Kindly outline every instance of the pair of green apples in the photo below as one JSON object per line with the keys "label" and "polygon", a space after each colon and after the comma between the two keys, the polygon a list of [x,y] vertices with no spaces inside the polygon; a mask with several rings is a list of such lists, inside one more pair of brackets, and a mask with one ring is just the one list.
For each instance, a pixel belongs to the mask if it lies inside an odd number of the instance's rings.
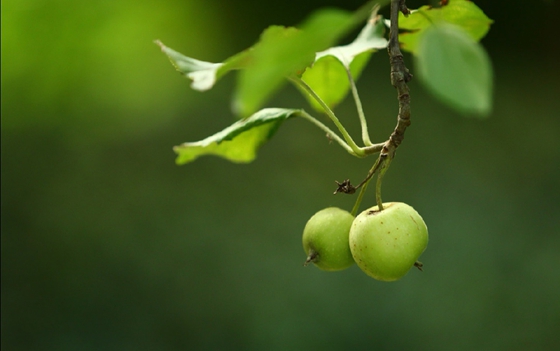
{"label": "pair of green apples", "polygon": [[428,233],[426,224],[416,210],[407,204],[398,202],[384,203],[380,212],[377,206],[367,209],[354,218],[349,212],[335,207],[329,207],[318,212],[310,218],[305,227],[303,235],[303,246],[307,256],[306,264],[312,262],[322,270],[331,271],[346,269],[355,263],[368,275],[378,280],[385,281],[394,281],[401,278],[415,265],[428,244]]}

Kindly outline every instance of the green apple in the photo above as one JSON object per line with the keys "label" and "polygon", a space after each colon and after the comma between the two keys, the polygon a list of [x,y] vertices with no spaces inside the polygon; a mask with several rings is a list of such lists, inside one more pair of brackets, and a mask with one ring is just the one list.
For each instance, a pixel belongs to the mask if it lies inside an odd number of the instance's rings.
{"label": "green apple", "polygon": [[[351,252],[358,266],[367,274],[376,279],[384,281],[392,281],[397,280],[404,276],[417,261],[428,245],[428,233],[426,224],[416,210],[405,203],[393,202],[383,204],[384,209],[380,211],[376,206],[362,212],[356,217],[350,229],[349,240]],[[416,264],[421,267],[420,263]]]}
{"label": "green apple", "polygon": [[327,271],[333,271],[342,270],[351,266],[354,262],[349,245],[349,236],[350,228],[355,218],[348,212],[339,208],[333,207],[329,207],[318,212],[309,219],[304,229],[302,241],[304,250],[308,256],[305,265],[312,262],[321,269]]}

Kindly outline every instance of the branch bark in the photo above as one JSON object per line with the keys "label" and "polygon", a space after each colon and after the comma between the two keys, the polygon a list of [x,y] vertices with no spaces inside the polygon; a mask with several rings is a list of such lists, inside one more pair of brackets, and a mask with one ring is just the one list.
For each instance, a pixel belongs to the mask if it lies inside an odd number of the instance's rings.
{"label": "branch bark", "polygon": [[[397,125],[387,141],[385,143],[372,145],[365,153],[368,154],[380,151],[378,159],[364,180],[356,186],[353,186],[348,179],[341,183],[337,183],[338,187],[334,194],[341,192],[348,194],[353,194],[359,188],[366,185],[377,171],[386,169],[393,158],[398,147],[402,143],[406,129],[411,124],[410,117],[411,113],[410,108],[410,98],[409,89],[407,84],[413,77],[405,65],[398,38],[398,29],[399,13],[401,12],[406,16],[411,13],[407,7],[404,0],[391,0],[390,17],[390,28],[388,48],[388,52],[391,70],[390,72],[391,84],[396,87],[399,107],[397,118]],[[377,202],[381,203],[381,197],[378,193]],[[380,184],[377,190],[379,192]]]}
{"label": "branch bark", "polygon": [[402,143],[406,129],[411,124],[410,117],[411,113],[410,108],[410,100],[409,89],[407,83],[412,79],[412,75],[405,66],[402,53],[400,49],[398,38],[398,24],[399,12],[402,12],[406,17],[410,12],[405,4],[405,0],[391,0],[390,19],[390,30],[388,48],[391,70],[391,84],[396,87],[399,105],[399,110],[397,118],[397,125],[382,149],[380,154],[392,159],[398,146]]}

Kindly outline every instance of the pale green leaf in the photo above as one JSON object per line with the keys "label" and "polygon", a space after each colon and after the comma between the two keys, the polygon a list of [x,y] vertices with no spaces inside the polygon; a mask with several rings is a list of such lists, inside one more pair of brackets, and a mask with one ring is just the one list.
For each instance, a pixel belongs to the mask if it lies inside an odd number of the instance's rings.
{"label": "pale green leaf", "polygon": [[256,110],[284,83],[287,76],[303,72],[314,60],[316,52],[322,51],[331,46],[346,33],[368,17],[373,4],[370,4],[353,14],[346,11],[334,9],[323,9],[314,13],[296,30],[285,28],[281,31],[276,28],[274,33],[265,33],[258,44],[251,53],[251,64],[244,70],[240,72],[237,88],[233,103],[234,111],[241,116],[247,116]]}
{"label": "pale green leaf", "polygon": [[493,21],[487,17],[481,9],[471,1],[463,0],[449,0],[448,4],[438,8],[433,8],[430,6],[424,6],[411,12],[406,18],[401,12],[399,16],[399,27],[402,31],[399,36],[399,41],[403,50],[416,53],[418,42],[426,29],[442,21],[459,26],[475,40],[478,41],[484,37],[488,31]]}
{"label": "pale green leaf", "polygon": [[207,62],[188,57],[166,46],[161,41],[157,40],[155,42],[168,57],[175,68],[183,75],[192,80],[191,86],[194,90],[205,91],[211,89],[219,78],[228,72],[232,70],[243,68],[246,64],[249,58],[250,53],[249,49],[231,57],[222,63],[215,63]]}
{"label": "pale green leaf", "polygon": [[[317,52],[315,61],[311,67],[308,67],[302,76],[302,78],[319,96],[331,109],[343,100],[350,90],[350,85],[348,75],[349,70],[356,81],[369,60],[371,53],[378,49],[386,48],[388,42],[384,37],[385,28],[381,18],[374,15],[353,42],[347,45],[334,47],[318,53]],[[313,108],[324,113],[323,109],[314,98],[305,94]]]}
{"label": "pale green leaf", "polygon": [[[357,25],[368,17],[373,7],[373,2],[370,2],[354,13],[335,9],[325,9],[315,12],[301,25],[300,30],[292,27],[272,26],[263,31],[259,41],[249,49],[231,57],[222,63],[215,63],[202,61],[188,57],[167,47],[160,42],[156,41],[178,71],[192,80],[191,88],[202,91],[210,89],[223,75],[232,70],[244,68],[238,78],[237,88],[234,95],[233,108],[236,113],[242,117],[246,117],[255,111],[285,82],[285,78],[291,75],[300,74],[314,61],[315,53],[326,49]],[[389,0],[380,0],[384,5]]]}
{"label": "pale green leaf", "polygon": [[287,119],[294,116],[299,110],[275,108],[268,108],[259,111],[247,118],[238,121],[221,131],[198,142],[188,142],[174,147],[174,151],[178,154],[176,161],[177,164],[183,164],[191,162],[201,156],[208,155],[213,155],[221,157],[237,163],[247,163],[254,160],[260,146],[270,139],[282,122]]}
{"label": "pale green leaf", "polygon": [[483,116],[489,115],[492,105],[492,88],[493,82],[491,62],[482,46],[463,30],[459,27],[442,23],[428,28],[422,36],[418,44],[416,59],[416,68],[421,80],[436,97],[462,113]]}

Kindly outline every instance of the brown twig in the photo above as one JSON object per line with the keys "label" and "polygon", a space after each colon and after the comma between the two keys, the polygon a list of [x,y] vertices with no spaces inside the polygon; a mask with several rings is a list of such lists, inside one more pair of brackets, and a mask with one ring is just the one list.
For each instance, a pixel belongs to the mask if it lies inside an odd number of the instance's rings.
{"label": "brown twig", "polygon": [[407,84],[413,77],[405,65],[398,39],[398,25],[399,11],[406,16],[411,13],[406,6],[405,0],[391,0],[390,19],[390,28],[388,48],[391,70],[391,84],[396,88],[398,97],[399,107],[396,126],[386,143],[373,145],[370,153],[380,151],[380,154],[374,166],[363,181],[358,186],[352,186],[347,178],[343,183],[338,183],[338,189],[333,193],[344,192],[342,193],[353,194],[359,188],[368,182],[378,170],[382,168],[386,162],[392,160],[399,145],[402,143],[406,129],[411,123],[410,118],[410,100],[409,89]]}
{"label": "brown twig", "polygon": [[398,22],[399,12],[402,12],[406,17],[410,12],[405,4],[405,0],[391,0],[390,19],[390,30],[388,47],[388,51],[391,68],[391,84],[396,88],[399,102],[399,110],[397,118],[397,125],[381,151],[380,158],[382,154],[392,159],[397,148],[403,141],[406,128],[411,124],[410,119],[410,100],[409,89],[407,83],[412,79],[412,75],[405,66],[402,53],[400,49],[398,38]]}

